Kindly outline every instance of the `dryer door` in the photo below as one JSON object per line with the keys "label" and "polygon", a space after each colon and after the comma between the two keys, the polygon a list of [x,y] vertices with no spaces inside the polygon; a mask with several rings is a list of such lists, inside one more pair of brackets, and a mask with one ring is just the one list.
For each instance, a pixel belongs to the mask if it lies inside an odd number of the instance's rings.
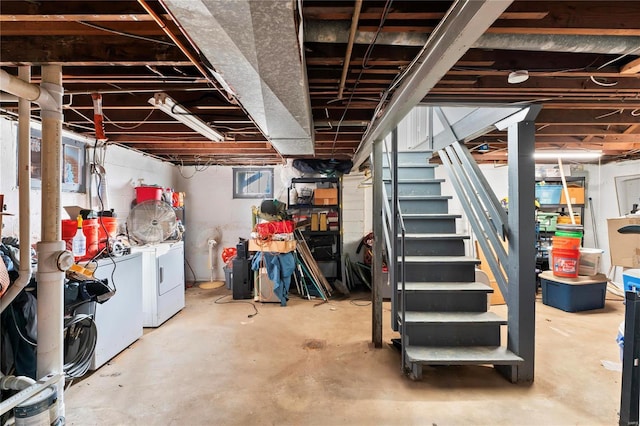
{"label": "dryer door", "polygon": [[179,286],[184,288],[184,259],[183,244],[176,244],[166,253],[158,257],[158,295],[160,296]]}

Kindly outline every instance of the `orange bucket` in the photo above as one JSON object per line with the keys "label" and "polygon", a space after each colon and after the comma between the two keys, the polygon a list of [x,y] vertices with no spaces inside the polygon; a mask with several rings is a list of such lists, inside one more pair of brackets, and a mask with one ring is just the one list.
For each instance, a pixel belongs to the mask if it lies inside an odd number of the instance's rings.
{"label": "orange bucket", "polygon": [[106,246],[106,243],[109,238],[115,238],[117,231],[118,224],[117,222],[117,218],[105,216],[102,216],[97,219],[98,221],[98,231],[99,247],[102,248]]}
{"label": "orange bucket", "polygon": [[[97,219],[85,219],[82,226],[83,232],[86,238],[86,255],[75,260],[88,260],[94,257],[99,252],[98,239],[98,224]],[[77,229],[77,220],[62,220],[62,238],[65,242],[66,249],[70,251],[72,250],[72,240],[76,233]]]}
{"label": "orange bucket", "polygon": [[551,251],[551,264],[554,277],[555,276],[571,278],[576,278],[578,277],[580,250],[574,250],[558,249],[554,247]]}
{"label": "orange bucket", "polygon": [[552,245],[553,249],[570,250],[579,250],[581,244],[581,240],[580,238],[560,236],[552,236]]}

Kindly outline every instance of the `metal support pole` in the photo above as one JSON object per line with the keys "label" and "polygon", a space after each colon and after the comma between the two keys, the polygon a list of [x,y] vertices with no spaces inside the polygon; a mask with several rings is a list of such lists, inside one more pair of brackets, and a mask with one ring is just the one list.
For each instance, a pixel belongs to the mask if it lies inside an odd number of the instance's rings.
{"label": "metal support pole", "polygon": [[640,367],[639,363],[640,355],[640,294],[628,290],[625,294],[625,323],[623,357],[622,384],[619,426],[625,426],[638,425],[640,414]]}
{"label": "metal support pole", "polygon": [[[383,239],[382,207],[383,199],[382,158],[382,139],[374,140],[373,155],[373,228],[374,236],[373,259],[372,314],[372,339],[374,346],[378,348],[382,347],[382,296],[383,276],[382,267]],[[396,234],[390,237],[397,239]]]}
{"label": "metal support pole", "polygon": [[535,330],[535,209],[534,205],[535,193],[535,166],[533,157],[535,146],[535,122],[529,118],[508,127],[508,163],[509,195],[508,214],[509,244],[508,248],[509,258],[513,260],[507,266],[507,272],[509,291],[507,296],[508,310],[508,348],[524,360],[523,364],[511,366],[498,366],[498,370],[508,379],[515,383],[533,382],[534,374]]}

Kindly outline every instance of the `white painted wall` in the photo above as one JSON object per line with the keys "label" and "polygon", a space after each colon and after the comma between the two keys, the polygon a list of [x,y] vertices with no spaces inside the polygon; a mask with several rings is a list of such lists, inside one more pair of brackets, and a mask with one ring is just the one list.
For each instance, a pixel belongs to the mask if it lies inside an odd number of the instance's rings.
{"label": "white painted wall", "polygon": [[[209,281],[210,275],[208,240],[213,239],[218,242],[213,255],[214,280],[224,280],[223,263],[221,258],[222,248],[235,247],[240,238],[249,239],[252,228],[252,206],[260,206],[262,199],[233,199],[233,168],[225,166],[212,166],[196,173],[194,167],[186,167],[182,170],[183,176],[177,186],[177,190],[185,192],[186,226],[185,240],[186,246],[186,257],[195,275],[196,281]],[[283,182],[283,166],[275,166],[274,171],[274,193],[280,201],[286,202],[286,186]],[[187,280],[193,280],[193,275],[188,271]]]}
{"label": "white painted wall", "polygon": [[[110,205],[106,207],[115,209],[120,222],[125,221],[135,195],[134,187],[142,179],[145,184],[156,184],[166,187],[175,187],[178,180],[176,168],[172,165],[134,151],[110,144],[107,148],[105,159],[105,166],[107,178]],[[2,231],[3,236],[18,236],[19,230],[17,168],[17,127],[10,121],[0,117],[0,193],[4,194],[8,212],[17,214],[14,216],[5,216],[3,221],[5,225]],[[31,192],[31,210],[32,232],[31,244],[37,242],[40,237],[41,201],[41,191],[34,188]],[[61,206],[75,205],[89,207],[90,203],[88,192],[84,193],[62,192]],[[65,136],[84,141],[81,137],[65,132]],[[69,218],[63,209],[61,218]],[[98,204],[94,200],[94,208],[98,209]]]}
{"label": "white painted wall", "polygon": [[[618,176],[623,176],[640,174],[640,160],[634,161],[627,161],[602,165],[585,165],[585,171],[589,173],[588,196],[592,198],[594,213],[596,221],[596,233],[598,238],[599,248],[605,250],[602,260],[602,264],[601,271],[608,273],[611,263],[609,251],[609,239],[606,219],[620,217],[614,178]],[[593,246],[591,227],[591,212],[587,208],[585,214],[586,229],[590,230],[585,236],[585,245]],[[612,278],[617,282],[622,283],[621,273],[623,268],[618,267],[615,274]]]}

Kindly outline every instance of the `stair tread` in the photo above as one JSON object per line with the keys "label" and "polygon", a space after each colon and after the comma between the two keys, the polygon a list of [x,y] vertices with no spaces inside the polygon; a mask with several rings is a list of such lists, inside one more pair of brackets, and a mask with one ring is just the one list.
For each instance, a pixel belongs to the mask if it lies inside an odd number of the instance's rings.
{"label": "stair tread", "polygon": [[505,347],[497,346],[466,346],[445,347],[423,346],[407,346],[405,349],[408,361],[435,365],[440,364],[494,364],[498,365],[517,364],[523,362],[523,359]]}
{"label": "stair tread", "polygon": [[435,200],[452,199],[453,197],[449,195],[399,195],[398,197],[400,201],[407,200]]}
{"label": "stair tread", "polygon": [[[418,168],[423,167],[430,168],[434,168],[438,166],[438,164],[427,163],[427,159],[425,157],[424,162],[425,163],[419,162],[413,162],[409,161],[405,163],[400,163],[398,164],[398,168]],[[388,170],[388,166],[383,166],[383,168],[387,168]]]}
{"label": "stair tread", "polygon": [[[405,285],[405,290],[410,291],[426,291],[449,292],[462,292],[467,291],[486,292],[490,293],[494,291],[492,287],[480,282],[407,282]],[[397,288],[401,289],[401,284],[399,283]]]}
{"label": "stair tread", "polygon": [[[480,260],[474,257],[466,256],[405,256],[405,262],[416,263],[468,263],[479,264]],[[398,256],[399,261],[402,256]]]}
{"label": "stair tread", "polygon": [[405,234],[405,238],[414,239],[468,239],[471,237],[467,234],[447,233],[411,233],[409,234]]}
{"label": "stair tread", "polygon": [[402,216],[405,220],[408,219],[431,219],[452,218],[460,218],[463,216],[460,214],[436,213],[409,213],[407,214],[402,214]]}
{"label": "stair tread", "polygon": [[[499,316],[492,312],[432,312],[406,311],[406,315],[405,317],[407,324],[414,323],[491,323],[507,324],[507,321]],[[398,315],[401,321],[402,315],[400,311]]]}
{"label": "stair tread", "polygon": [[[410,178],[405,178],[403,179],[402,178],[398,179],[398,184],[408,183],[408,184],[431,183],[442,183],[446,181],[445,179],[435,178],[421,178],[423,179],[417,178],[414,179]],[[386,178],[382,180],[386,183],[391,183],[393,179],[387,178]]]}

